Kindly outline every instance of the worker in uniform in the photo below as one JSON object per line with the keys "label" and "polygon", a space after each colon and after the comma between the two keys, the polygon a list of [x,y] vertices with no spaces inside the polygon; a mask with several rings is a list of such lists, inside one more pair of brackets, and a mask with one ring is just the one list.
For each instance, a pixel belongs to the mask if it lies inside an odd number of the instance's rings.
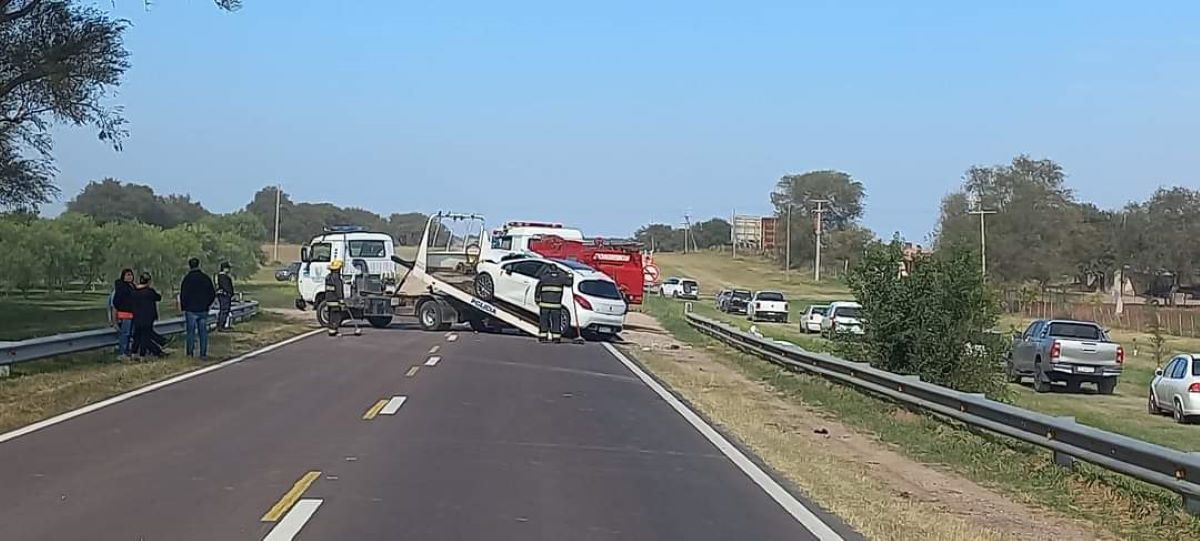
{"label": "worker in uniform", "polygon": [[[328,336],[333,337],[339,336],[339,327],[344,320],[350,318],[344,303],[344,283],[341,271],[343,267],[343,260],[335,259],[329,264],[329,272],[325,281],[325,294],[324,299],[327,311]],[[355,336],[361,335],[361,331],[355,320]]]}
{"label": "worker in uniform", "polygon": [[539,281],[536,287],[535,295],[539,309],[539,342],[561,342],[563,303],[564,289],[573,283],[572,277],[556,265],[547,264],[539,276]]}

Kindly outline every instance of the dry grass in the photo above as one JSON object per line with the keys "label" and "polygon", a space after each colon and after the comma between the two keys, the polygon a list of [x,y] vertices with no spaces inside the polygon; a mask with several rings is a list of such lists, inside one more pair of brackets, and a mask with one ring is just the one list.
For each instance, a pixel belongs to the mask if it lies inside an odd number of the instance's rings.
{"label": "dry grass", "polygon": [[[164,359],[142,362],[118,362],[110,351],[98,351],[14,365],[12,377],[0,379],[0,433],[44,419],[201,366],[199,362],[188,358],[177,352]],[[230,358],[297,334],[309,327],[272,315],[264,314],[242,325],[234,333],[212,333],[210,341],[210,359]]]}
{"label": "dry grass", "polygon": [[655,264],[660,267],[661,277],[676,276],[693,278],[699,282],[704,299],[710,299],[721,288],[737,287],[755,290],[775,290],[782,291],[790,298],[828,301],[852,298],[844,284],[834,281],[813,282],[811,274],[799,271],[792,271],[790,278],[773,262],[762,257],[750,255],[733,258],[732,254],[713,252],[685,253],[659,253],[654,256]]}

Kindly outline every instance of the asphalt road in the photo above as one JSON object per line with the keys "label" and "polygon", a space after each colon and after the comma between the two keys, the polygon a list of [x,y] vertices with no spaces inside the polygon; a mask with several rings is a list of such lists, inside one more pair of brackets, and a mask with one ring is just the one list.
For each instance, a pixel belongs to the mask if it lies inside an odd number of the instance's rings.
{"label": "asphalt road", "polygon": [[[0,540],[253,540],[444,539],[507,540],[802,540],[818,538],[634,373],[600,345],[539,345],[529,337],[428,333],[399,327],[331,340],[319,335],[0,444]],[[841,537],[857,539],[835,520],[817,512]]]}

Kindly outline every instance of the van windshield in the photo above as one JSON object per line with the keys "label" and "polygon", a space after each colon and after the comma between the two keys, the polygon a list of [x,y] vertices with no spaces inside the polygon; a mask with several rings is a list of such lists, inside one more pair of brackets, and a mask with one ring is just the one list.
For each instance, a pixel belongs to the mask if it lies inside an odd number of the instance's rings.
{"label": "van windshield", "polygon": [[355,258],[380,258],[386,256],[386,243],[382,240],[350,240],[348,243],[348,252],[350,257]]}

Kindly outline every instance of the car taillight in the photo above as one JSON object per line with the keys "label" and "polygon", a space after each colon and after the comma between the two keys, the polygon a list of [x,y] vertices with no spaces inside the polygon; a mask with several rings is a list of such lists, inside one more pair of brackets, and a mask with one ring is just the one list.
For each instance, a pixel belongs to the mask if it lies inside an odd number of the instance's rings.
{"label": "car taillight", "polygon": [[1057,359],[1061,357],[1061,345],[1058,341],[1054,341],[1051,348],[1050,355],[1052,360]]}
{"label": "car taillight", "polygon": [[575,299],[577,304],[584,309],[588,310],[592,310],[593,308],[590,302],[584,297],[579,295],[575,295]]}
{"label": "car taillight", "polygon": [[1124,350],[1122,346],[1118,345],[1116,355],[1116,363],[1123,363],[1125,360],[1125,354]]}
{"label": "car taillight", "polygon": [[1188,392],[1191,393],[1200,393],[1200,382],[1196,382],[1198,383],[1192,383],[1188,388]]}

